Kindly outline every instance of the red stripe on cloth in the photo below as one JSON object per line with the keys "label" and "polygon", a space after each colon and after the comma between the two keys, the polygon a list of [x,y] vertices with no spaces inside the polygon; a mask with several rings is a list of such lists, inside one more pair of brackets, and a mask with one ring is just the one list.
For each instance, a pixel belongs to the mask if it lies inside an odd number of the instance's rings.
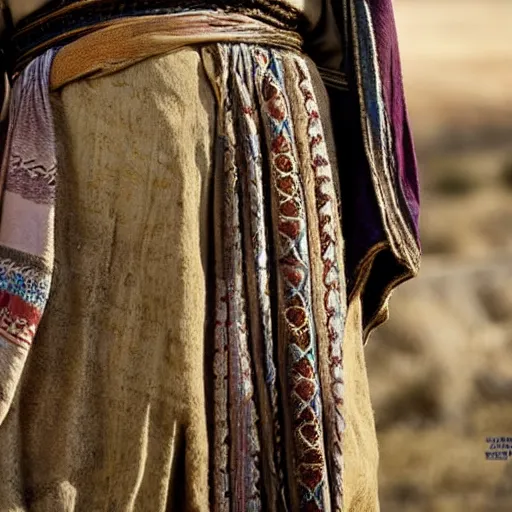
{"label": "red stripe on cloth", "polygon": [[28,303],[16,295],[11,294],[5,291],[0,291],[0,333],[8,340],[15,343],[31,344],[35,335],[35,332],[41,318],[42,313],[38,308]]}

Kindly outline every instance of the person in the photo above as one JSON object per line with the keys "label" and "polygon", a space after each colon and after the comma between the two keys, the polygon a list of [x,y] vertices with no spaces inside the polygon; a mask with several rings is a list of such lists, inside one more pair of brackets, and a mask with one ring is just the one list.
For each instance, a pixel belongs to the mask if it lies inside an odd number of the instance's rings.
{"label": "person", "polygon": [[420,259],[417,168],[404,98],[391,0],[215,0],[6,0],[3,5],[2,65],[8,78],[4,90],[0,243],[0,510],[46,512],[71,511],[378,511],[378,449],[364,354],[370,332],[387,318],[389,294],[399,283],[416,275]]}

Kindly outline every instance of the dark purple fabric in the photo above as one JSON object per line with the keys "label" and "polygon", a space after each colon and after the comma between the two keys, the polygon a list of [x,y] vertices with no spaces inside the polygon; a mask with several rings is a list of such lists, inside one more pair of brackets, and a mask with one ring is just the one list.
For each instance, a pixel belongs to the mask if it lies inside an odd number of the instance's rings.
{"label": "dark purple fabric", "polygon": [[399,181],[416,237],[419,245],[419,192],[418,169],[412,136],[406,108],[396,27],[392,4],[392,0],[368,0],[372,17],[385,104],[391,127],[394,143],[394,151]]}
{"label": "dark purple fabric", "polygon": [[[378,200],[368,154],[364,145],[364,130],[372,138],[373,150],[391,158],[389,169],[395,189],[395,196],[403,217],[408,223],[407,231],[416,239],[417,247],[407,247],[407,256],[418,257],[420,248],[419,223],[419,195],[418,168],[406,109],[397,34],[391,0],[332,0],[333,12],[343,37],[344,58],[341,72],[346,74],[349,87],[347,94],[329,90],[333,130],[338,157],[343,231],[345,240],[345,268],[349,296],[355,289],[356,283],[364,283],[362,294],[363,323],[366,341],[369,331],[384,320],[380,315],[391,289],[416,274],[418,262],[409,260],[404,253],[396,253],[384,227],[382,210]],[[379,76],[375,76],[376,71],[373,65],[374,50],[377,54]],[[407,233],[400,227],[405,245]],[[373,96],[381,90],[384,98]],[[389,131],[381,138],[381,130]],[[345,12],[350,18],[345,21]],[[360,32],[354,33],[354,26]],[[360,107],[364,101],[364,111]]]}
{"label": "dark purple fabric", "polygon": [[333,122],[333,129],[336,145],[339,173],[340,187],[342,194],[341,206],[342,212],[343,234],[346,242],[345,257],[345,266],[348,290],[352,291],[357,277],[356,270],[370,248],[386,239],[385,231],[382,225],[380,210],[377,202],[361,134],[362,132],[358,99],[355,90],[348,93],[337,91],[331,91],[330,95],[331,103],[331,115]]}

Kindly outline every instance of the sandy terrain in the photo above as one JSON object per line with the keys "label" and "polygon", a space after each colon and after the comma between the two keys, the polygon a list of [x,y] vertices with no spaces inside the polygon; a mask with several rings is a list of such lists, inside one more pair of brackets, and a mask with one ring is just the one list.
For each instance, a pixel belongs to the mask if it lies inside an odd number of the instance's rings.
{"label": "sandy terrain", "polygon": [[377,331],[367,347],[367,359],[381,451],[381,512],[512,512],[512,462],[485,461],[486,436],[512,434],[512,0],[394,0],[407,98],[419,155],[423,196],[421,229],[425,255],[420,277],[402,287],[391,300],[391,318],[387,325]]}

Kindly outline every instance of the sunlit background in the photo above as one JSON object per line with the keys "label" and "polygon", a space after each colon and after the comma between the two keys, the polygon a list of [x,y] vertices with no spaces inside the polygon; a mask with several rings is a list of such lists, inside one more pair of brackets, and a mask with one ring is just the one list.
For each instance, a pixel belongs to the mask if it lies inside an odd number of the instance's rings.
{"label": "sunlit background", "polygon": [[419,159],[422,187],[422,235],[424,256],[420,276],[397,291],[391,301],[391,319],[373,335],[367,347],[367,361],[380,446],[380,492],[382,512],[512,512],[512,457],[507,461],[486,461],[487,436],[512,436],[512,0],[394,0],[401,49],[405,88]]}

